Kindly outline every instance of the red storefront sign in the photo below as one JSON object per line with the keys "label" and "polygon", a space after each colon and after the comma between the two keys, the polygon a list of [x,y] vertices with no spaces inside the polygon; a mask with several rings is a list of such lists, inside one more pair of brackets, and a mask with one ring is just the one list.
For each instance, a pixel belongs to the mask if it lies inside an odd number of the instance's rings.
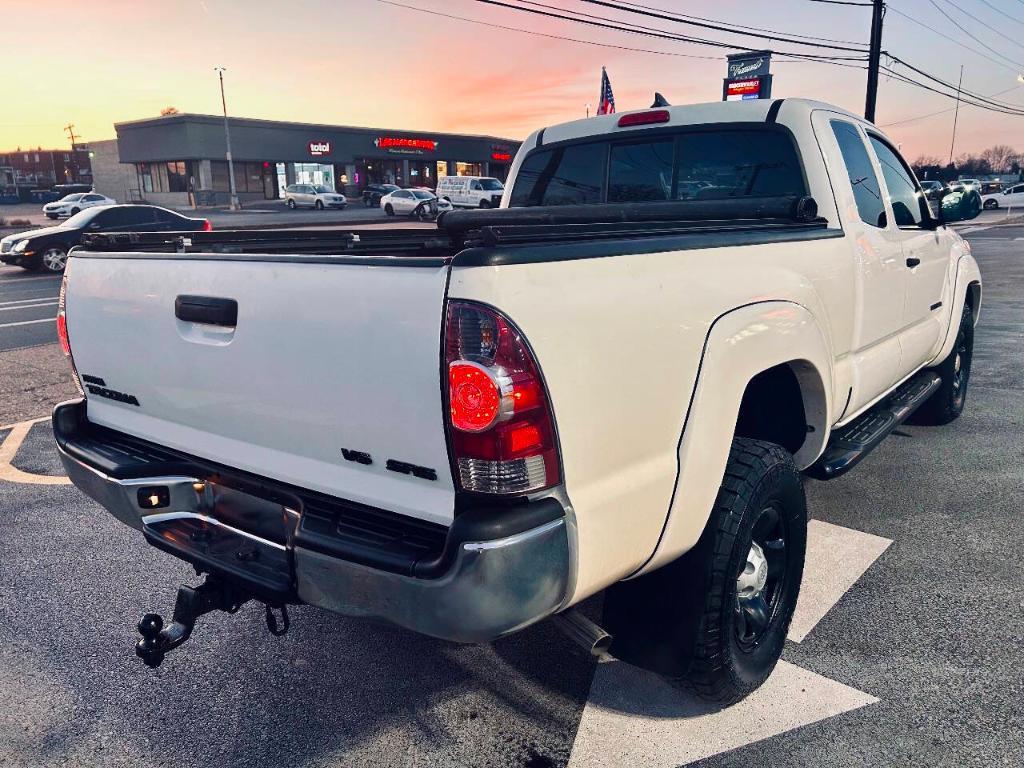
{"label": "red storefront sign", "polygon": [[435,140],[427,139],[392,137],[377,137],[374,141],[375,146],[381,149],[402,151],[403,150],[428,151],[432,152],[437,150],[438,142]]}
{"label": "red storefront sign", "polygon": [[511,162],[512,157],[511,153],[505,152],[492,152],[491,156],[491,160],[498,162],[505,163]]}
{"label": "red storefront sign", "polygon": [[759,98],[762,82],[760,78],[752,78],[754,79],[736,80],[727,82],[726,87],[726,100],[740,100],[755,99]]}

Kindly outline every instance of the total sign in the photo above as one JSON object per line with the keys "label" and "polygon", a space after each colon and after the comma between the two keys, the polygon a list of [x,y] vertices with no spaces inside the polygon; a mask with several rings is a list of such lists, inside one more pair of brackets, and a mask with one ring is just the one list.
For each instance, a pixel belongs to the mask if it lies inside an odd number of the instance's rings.
{"label": "total sign", "polygon": [[319,157],[329,155],[331,151],[331,145],[329,141],[325,140],[316,140],[308,142],[308,150],[310,155],[314,157]]}

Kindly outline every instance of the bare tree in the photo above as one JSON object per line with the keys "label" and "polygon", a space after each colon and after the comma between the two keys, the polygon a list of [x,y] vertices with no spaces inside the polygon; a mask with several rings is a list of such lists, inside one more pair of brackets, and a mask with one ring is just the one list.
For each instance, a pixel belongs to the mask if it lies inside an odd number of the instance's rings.
{"label": "bare tree", "polygon": [[1010,171],[1020,166],[1021,157],[1013,148],[1007,145],[995,145],[981,152],[980,158],[987,161],[994,173],[1002,173]]}
{"label": "bare tree", "polygon": [[160,115],[165,116],[179,114],[179,110],[173,106],[168,106],[160,109]]}

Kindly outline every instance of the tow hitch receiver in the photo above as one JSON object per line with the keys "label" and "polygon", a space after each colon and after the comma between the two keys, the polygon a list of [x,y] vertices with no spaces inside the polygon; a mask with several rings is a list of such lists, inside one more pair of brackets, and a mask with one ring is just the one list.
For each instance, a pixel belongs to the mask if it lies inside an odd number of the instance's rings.
{"label": "tow hitch receiver", "polygon": [[[146,613],[138,623],[138,630],[142,637],[136,644],[136,653],[148,667],[155,668],[161,664],[166,654],[179,646],[189,638],[199,616],[218,610],[234,614],[249,600],[254,599],[253,595],[225,580],[211,575],[201,585],[194,587],[183,585],[179,587],[171,625],[165,628],[163,617],[154,613]],[[266,604],[266,620],[269,631],[276,636],[284,635],[290,626],[286,605],[274,606],[281,614],[280,624],[271,606]]]}

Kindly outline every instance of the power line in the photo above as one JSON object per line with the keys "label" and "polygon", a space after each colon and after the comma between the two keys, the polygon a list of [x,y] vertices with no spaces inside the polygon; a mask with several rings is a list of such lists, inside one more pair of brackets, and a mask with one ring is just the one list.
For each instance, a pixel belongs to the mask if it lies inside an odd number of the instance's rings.
{"label": "power line", "polygon": [[[728,24],[737,28],[775,34],[783,34],[793,37],[859,46],[863,44],[854,41],[827,38],[816,35],[808,35],[790,32],[780,33],[776,30],[738,23],[719,20],[687,14],[678,13],[673,11],[672,14],[679,17],[717,24]],[[635,2],[626,2],[622,0],[621,4],[650,11],[667,12],[662,9]],[[519,0],[524,3],[529,0]]]}
{"label": "power line", "polygon": [[[960,96],[960,101],[966,104],[990,111],[1013,116],[1024,116],[1024,109],[999,107],[975,100],[976,95],[962,90]],[[956,95],[939,89],[899,73],[883,65],[882,70],[898,81],[950,98],[956,98]],[[950,86],[954,91],[956,86]]]}
{"label": "power line", "polygon": [[792,44],[802,45],[841,51],[863,53],[865,49],[861,47],[853,47],[803,41],[789,36],[784,37],[778,34],[769,35],[750,32],[742,32],[723,24],[689,20],[661,12],[649,10],[642,10],[606,0],[579,0],[582,2],[621,11],[698,27],[733,34]]}
{"label": "power line", "polygon": [[[880,125],[882,128],[905,124],[919,120],[937,116],[943,114],[954,111],[953,107],[933,112],[899,120],[892,122]],[[1018,85],[992,94],[988,94],[988,97],[997,96],[1019,89],[1022,86]]]}
{"label": "power line", "polygon": [[[554,18],[600,28],[680,42],[685,42],[719,48],[735,50],[737,45],[726,42],[659,31],[645,31],[616,24],[576,17],[508,3],[500,0],[474,0],[475,2],[518,11],[550,18]],[[864,61],[864,57],[842,56],[785,51],[776,51],[778,55],[815,60],[842,61]]]}
{"label": "power line", "polygon": [[[888,54],[889,58],[916,73],[935,83],[950,89],[957,88],[950,82],[945,81],[940,78],[925,71],[892,54]],[[974,98],[985,101],[994,106],[1003,108],[1018,109],[1016,105],[1009,104],[992,100],[987,97],[959,88],[962,92],[970,95]]]}
{"label": "power line", "polygon": [[989,48],[996,55],[1012,64],[1019,69],[1024,69],[1024,65],[1008,57],[996,50],[969,31],[951,16],[934,0],[928,0],[932,5],[947,19],[955,26],[976,42]]}
{"label": "power line", "polygon": [[1024,25],[1024,20],[1019,19],[1005,12],[986,0],[980,0],[982,3],[997,13],[1018,24]]}
{"label": "power line", "polygon": [[457,20],[506,31],[513,31],[540,37],[613,49],[661,55],[707,60],[721,61],[719,56],[706,56],[632,47],[551,34],[517,27],[498,24],[405,4],[391,0],[377,0],[377,2],[405,9],[450,19]]}
{"label": "power line", "polygon": [[952,7],[987,29],[1018,47],[1024,48],[1018,41],[998,30],[962,8],[953,5],[947,1],[947,3]]}
{"label": "power line", "polygon": [[[890,6],[887,10],[900,16],[917,25],[922,27],[939,36],[997,65],[1016,73],[1020,72],[1021,68],[1016,66],[1010,66],[1003,62],[999,61],[984,53],[930,26],[911,16],[900,11],[896,8]],[[1024,0],[1020,1],[1024,4]]]}

